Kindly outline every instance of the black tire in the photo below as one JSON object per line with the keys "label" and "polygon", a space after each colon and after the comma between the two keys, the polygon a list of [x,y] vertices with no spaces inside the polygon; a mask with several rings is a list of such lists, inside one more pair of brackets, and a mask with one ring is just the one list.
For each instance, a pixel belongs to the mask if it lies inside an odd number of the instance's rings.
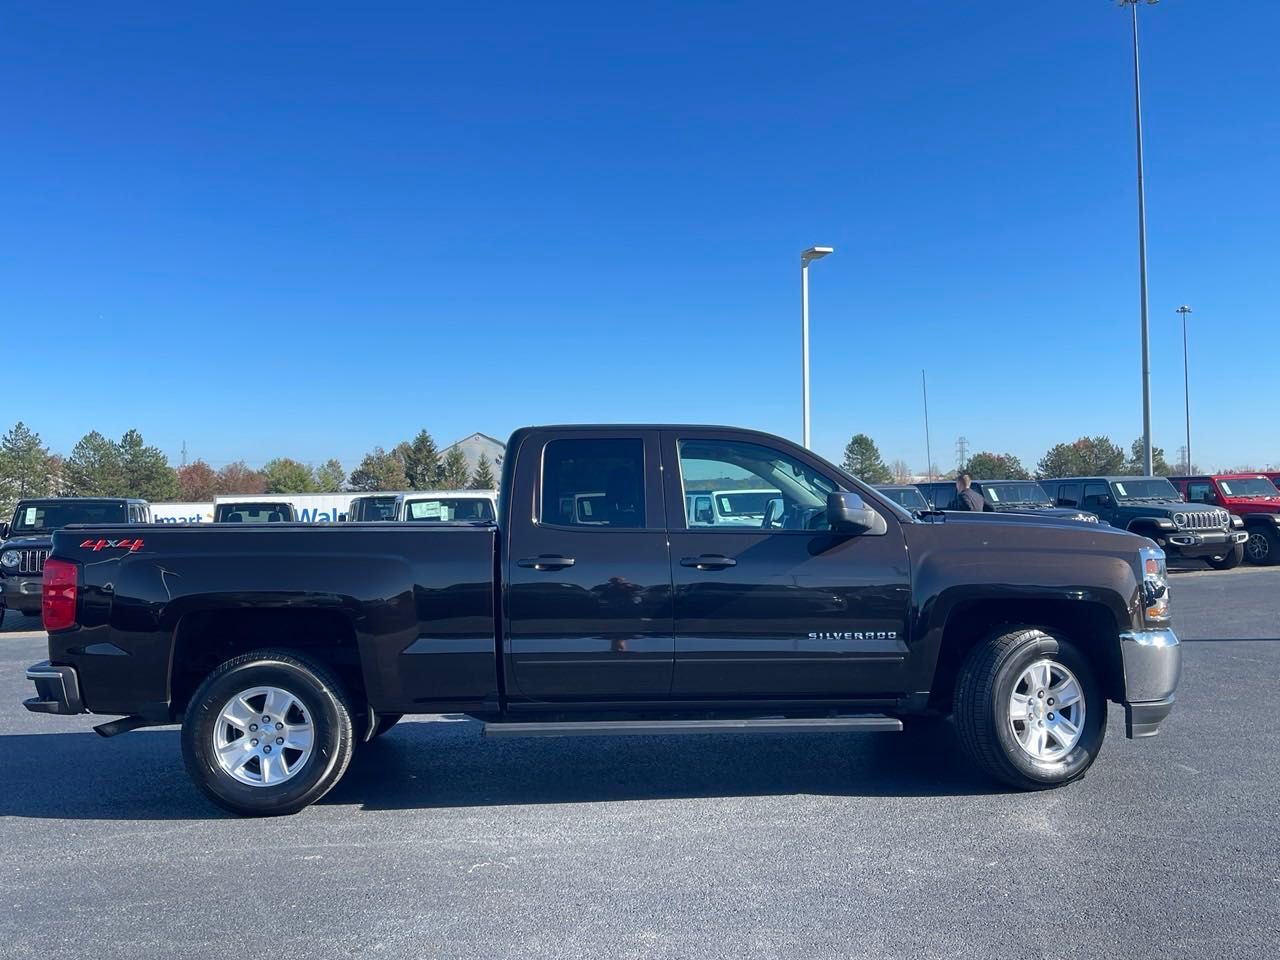
{"label": "black tire", "polygon": [[1274,565],[1280,562],[1280,532],[1274,528],[1256,527],[1250,531],[1250,538],[1244,546],[1247,559],[1253,564],[1265,566]]}
{"label": "black tire", "polygon": [[1244,556],[1244,543],[1234,545],[1225,555],[1205,558],[1208,565],[1215,570],[1228,570],[1239,566]]}
{"label": "black tire", "polygon": [[[1006,627],[977,645],[967,657],[957,681],[954,701],[955,723],[965,752],[990,776],[1017,789],[1038,790],[1061,786],[1082,778],[1097,757],[1105,737],[1107,703],[1091,665],[1076,647],[1036,627]],[[1064,757],[1053,761],[1039,760],[1023,749],[1016,736],[1008,707],[1022,672],[1042,658],[1066,667],[1075,677],[1083,691],[1084,715],[1078,742]]]}
{"label": "black tire", "polygon": [[374,731],[370,739],[375,739],[382,736],[391,730],[402,718],[403,714],[379,714]]}
{"label": "black tire", "polygon": [[[242,654],[219,665],[201,684],[189,702],[182,727],[182,751],[189,776],[213,803],[231,812],[251,817],[293,814],[321,798],[341,779],[351,759],[355,743],[349,703],[338,681],[326,668],[291,651],[268,649]],[[221,710],[235,694],[257,686],[275,686],[296,697],[309,715],[314,743],[302,769],[278,785],[251,785],[242,783],[223,770],[213,755],[215,730]]]}

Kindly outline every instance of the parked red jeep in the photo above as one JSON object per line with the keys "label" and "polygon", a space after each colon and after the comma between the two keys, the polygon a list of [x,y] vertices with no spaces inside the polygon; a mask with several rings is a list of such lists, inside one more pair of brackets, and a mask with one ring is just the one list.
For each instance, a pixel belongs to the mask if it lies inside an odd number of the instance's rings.
{"label": "parked red jeep", "polygon": [[1215,505],[1243,518],[1250,538],[1245,545],[1245,557],[1254,564],[1269,565],[1280,563],[1280,491],[1273,479],[1280,475],[1258,474],[1225,474],[1221,475],[1169,478],[1188,501]]}

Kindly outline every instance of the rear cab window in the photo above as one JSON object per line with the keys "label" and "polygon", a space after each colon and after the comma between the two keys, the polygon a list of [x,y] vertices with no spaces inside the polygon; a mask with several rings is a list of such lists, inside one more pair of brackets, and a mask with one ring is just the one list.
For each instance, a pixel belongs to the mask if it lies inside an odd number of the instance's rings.
{"label": "rear cab window", "polygon": [[543,450],[540,523],[590,528],[641,529],[648,525],[648,510],[645,491],[645,444],[642,438],[584,438],[557,438],[548,442]]}

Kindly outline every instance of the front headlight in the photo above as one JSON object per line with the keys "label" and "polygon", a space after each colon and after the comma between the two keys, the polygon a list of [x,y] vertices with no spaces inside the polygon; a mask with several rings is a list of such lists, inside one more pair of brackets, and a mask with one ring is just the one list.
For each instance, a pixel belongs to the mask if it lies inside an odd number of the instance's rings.
{"label": "front headlight", "polygon": [[1187,513],[1175,513],[1172,520],[1177,527],[1184,527],[1187,522]]}
{"label": "front headlight", "polygon": [[8,551],[0,555],[0,566],[11,569],[17,567],[19,563],[19,554],[15,551]]}
{"label": "front headlight", "polygon": [[1142,547],[1140,553],[1143,573],[1142,594],[1143,615],[1145,621],[1165,621],[1169,619],[1169,591],[1167,577],[1166,558],[1164,552],[1156,548]]}

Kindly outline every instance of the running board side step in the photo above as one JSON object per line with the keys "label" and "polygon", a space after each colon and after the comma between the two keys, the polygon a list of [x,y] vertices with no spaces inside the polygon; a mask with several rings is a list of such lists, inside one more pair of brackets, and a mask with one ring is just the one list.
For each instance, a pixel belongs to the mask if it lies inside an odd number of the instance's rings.
{"label": "running board side step", "polygon": [[625,720],[542,722],[508,722],[486,723],[481,734],[486,737],[556,737],[697,734],[739,733],[749,734],[774,733],[788,734],[832,732],[901,732],[902,720],[882,715],[861,715],[845,717],[633,721]]}

